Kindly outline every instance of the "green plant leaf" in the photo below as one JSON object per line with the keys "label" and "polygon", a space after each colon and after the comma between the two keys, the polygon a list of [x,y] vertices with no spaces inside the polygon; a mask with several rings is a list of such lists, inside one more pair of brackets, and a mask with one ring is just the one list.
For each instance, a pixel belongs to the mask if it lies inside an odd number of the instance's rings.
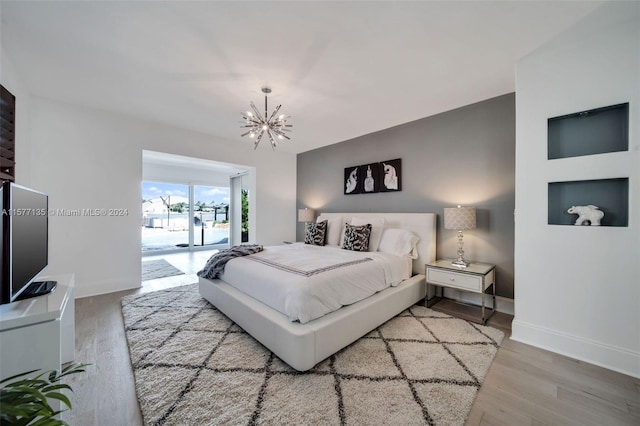
{"label": "green plant leaf", "polygon": [[52,374],[50,373],[55,371],[57,370],[52,370],[50,371],[45,371],[39,374],[32,379],[36,379],[45,380],[47,379],[40,379],[43,377]]}
{"label": "green plant leaf", "polygon": [[14,417],[21,416],[24,412],[24,410],[18,408],[12,404],[8,404],[0,402],[0,419],[4,420],[0,424],[1,424],[6,421],[4,416],[9,416]]}
{"label": "green plant leaf", "polygon": [[65,384],[57,384],[55,385],[50,385],[42,388],[40,392],[46,393],[55,390],[61,389],[65,389],[71,391],[72,391],[72,389],[69,385]]}
{"label": "green plant leaf", "polygon": [[0,380],[0,384],[16,379],[16,378],[24,376],[37,372],[39,370],[32,370],[27,372],[18,374],[4,379],[2,380]]}
{"label": "green plant leaf", "polygon": [[88,363],[74,363],[69,365],[63,369],[63,374],[67,374],[70,371],[85,371],[86,367],[93,365],[94,364]]}
{"label": "green plant leaf", "polygon": [[15,391],[21,392],[25,397],[29,396],[35,400],[32,402],[46,402],[46,398],[38,389],[30,387],[25,386],[20,388],[16,388]]}
{"label": "green plant leaf", "polygon": [[0,414],[0,424],[10,424],[12,425],[16,423],[17,422],[17,418],[14,416],[10,416],[3,413],[4,414]]}
{"label": "green plant leaf", "polygon": [[67,376],[73,374],[81,373],[86,371],[86,367],[92,365],[90,364],[71,364],[64,369],[61,374],[60,377]]}
{"label": "green plant leaf", "polygon": [[68,426],[66,422],[53,417],[66,410],[55,411],[48,402],[52,400],[57,400],[64,404],[69,409],[73,408],[70,399],[60,391],[66,390],[74,392],[70,385],[58,382],[65,376],[84,372],[87,364],[74,363],[69,365],[61,371],[53,370],[43,372],[32,378],[24,378],[38,371],[35,370],[13,376],[1,381],[0,394],[0,423],[15,426],[59,426],[57,425]]}
{"label": "green plant leaf", "polygon": [[40,380],[35,378],[33,379],[25,379],[5,385],[5,388],[13,388],[25,386],[28,387],[35,387],[44,385],[48,384],[48,382],[43,380]]}
{"label": "green plant leaf", "polygon": [[68,397],[61,393],[55,392],[48,392],[46,396],[51,399],[55,399],[61,401],[71,410],[72,406],[71,402],[68,398]]}
{"label": "green plant leaf", "polygon": [[35,417],[29,417],[25,418],[22,418],[17,420],[14,424],[16,426],[25,426],[29,424]]}
{"label": "green plant leaf", "polygon": [[66,422],[59,419],[51,418],[43,418],[38,420],[34,423],[28,425],[30,426],[69,426]]}

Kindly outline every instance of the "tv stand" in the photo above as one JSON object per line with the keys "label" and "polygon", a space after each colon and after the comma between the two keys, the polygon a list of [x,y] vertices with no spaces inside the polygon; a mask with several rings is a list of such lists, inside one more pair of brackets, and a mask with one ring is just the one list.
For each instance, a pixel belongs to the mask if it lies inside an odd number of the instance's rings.
{"label": "tv stand", "polygon": [[30,284],[14,301],[18,301],[34,297],[45,295],[50,293],[54,291],[57,285],[57,281],[35,281]]}
{"label": "tv stand", "polygon": [[43,277],[38,281],[57,281],[56,291],[42,296],[0,305],[0,380],[10,376],[32,370],[46,370],[60,369],[61,364],[73,361],[75,357],[75,320],[74,297],[74,274],[62,274],[53,276]]}

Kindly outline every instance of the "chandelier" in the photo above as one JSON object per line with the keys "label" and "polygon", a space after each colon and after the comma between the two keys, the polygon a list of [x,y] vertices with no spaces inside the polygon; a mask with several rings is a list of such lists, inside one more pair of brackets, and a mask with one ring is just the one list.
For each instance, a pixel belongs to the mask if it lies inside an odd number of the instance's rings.
{"label": "chandelier", "polygon": [[260,88],[265,95],[265,105],[264,116],[261,115],[253,102],[249,102],[253,112],[249,111],[242,113],[244,121],[242,127],[249,130],[242,134],[241,138],[248,135],[251,139],[255,138],[254,151],[266,133],[274,150],[277,145],[277,139],[290,139],[284,132],[290,132],[291,125],[285,123],[290,116],[281,115],[277,115],[282,105],[278,105],[272,113],[268,116],[267,99],[267,94],[271,93],[271,89],[267,87]]}

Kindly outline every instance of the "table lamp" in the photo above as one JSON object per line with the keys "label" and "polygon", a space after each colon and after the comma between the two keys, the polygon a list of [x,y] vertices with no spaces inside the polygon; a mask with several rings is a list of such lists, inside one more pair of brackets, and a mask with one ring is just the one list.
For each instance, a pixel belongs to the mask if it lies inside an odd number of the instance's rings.
{"label": "table lamp", "polygon": [[306,235],[307,227],[309,222],[313,222],[315,219],[315,212],[313,209],[305,208],[303,209],[298,209],[298,222],[304,222],[305,224],[305,233]]}
{"label": "table lamp", "polygon": [[468,266],[470,262],[469,262],[464,259],[463,243],[463,235],[462,231],[476,228],[476,207],[463,207],[459,205],[457,207],[444,209],[444,227],[448,230],[458,230],[458,258],[452,262],[452,265],[464,268]]}

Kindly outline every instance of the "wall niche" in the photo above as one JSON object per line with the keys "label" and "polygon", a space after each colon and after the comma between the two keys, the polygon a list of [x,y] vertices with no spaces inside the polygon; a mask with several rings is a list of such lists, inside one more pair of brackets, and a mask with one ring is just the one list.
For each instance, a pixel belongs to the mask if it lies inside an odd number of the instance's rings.
{"label": "wall niche", "polygon": [[613,178],[607,179],[555,182],[548,183],[548,225],[574,225],[578,216],[567,212],[570,207],[575,206],[594,205],[604,212],[604,216],[601,221],[601,226],[628,227],[628,199],[629,178]]}
{"label": "wall niche", "polygon": [[548,119],[548,159],[556,159],[615,152],[628,150],[629,136],[629,102],[565,115]]}

